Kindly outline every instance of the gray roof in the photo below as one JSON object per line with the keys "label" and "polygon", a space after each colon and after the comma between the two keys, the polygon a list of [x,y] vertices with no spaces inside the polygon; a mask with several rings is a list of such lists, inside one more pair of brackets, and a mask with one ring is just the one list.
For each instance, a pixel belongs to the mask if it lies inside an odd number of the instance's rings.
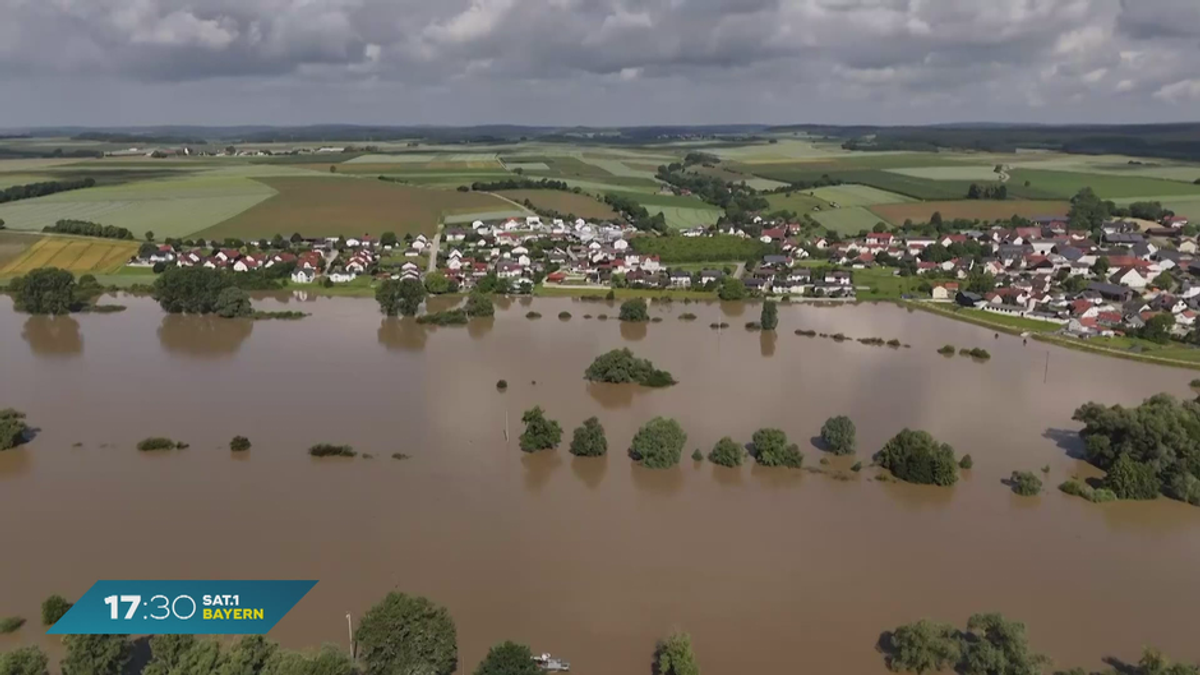
{"label": "gray roof", "polygon": [[1098,282],[1090,282],[1086,288],[1096,291],[1104,295],[1116,296],[1132,294],[1132,290],[1122,285]]}

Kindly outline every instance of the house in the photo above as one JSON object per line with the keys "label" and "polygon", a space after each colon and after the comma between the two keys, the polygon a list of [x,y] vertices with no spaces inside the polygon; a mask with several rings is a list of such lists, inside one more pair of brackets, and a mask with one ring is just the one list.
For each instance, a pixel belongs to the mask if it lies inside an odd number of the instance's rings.
{"label": "house", "polygon": [[700,275],[701,283],[703,284],[707,284],[711,282],[718,282],[723,278],[724,274],[722,271],[716,270],[710,270],[706,269],[701,271]]}
{"label": "house", "polygon": [[499,278],[503,278],[510,279],[517,278],[522,276],[522,268],[520,264],[512,262],[502,262],[497,265],[496,273]]}
{"label": "house", "polygon": [[868,246],[887,247],[891,244],[893,238],[892,234],[884,232],[885,233],[871,233],[867,235],[865,239]]}
{"label": "house", "polygon": [[748,290],[758,291],[765,294],[768,294],[772,292],[772,283],[770,279],[760,278],[750,278],[745,280],[745,285]]}
{"label": "house", "polygon": [[669,283],[671,287],[680,288],[690,288],[691,284],[691,275],[683,270],[672,270],[669,274]]}
{"label": "house", "polygon": [[357,278],[356,274],[348,272],[334,272],[326,276],[333,283],[348,283],[353,281]]}
{"label": "house", "polygon": [[1179,229],[1189,225],[1189,219],[1184,216],[1175,215],[1163,219],[1163,224],[1174,229]]}
{"label": "house", "polygon": [[786,231],[782,228],[772,228],[770,229],[764,229],[760,238],[760,241],[764,243],[771,243],[775,241],[782,241],[786,236]]}
{"label": "house", "polygon": [[1089,283],[1086,290],[1093,291],[1103,298],[1121,302],[1125,302],[1129,300],[1135,295],[1134,291],[1127,287],[1109,283],[1093,282]]}
{"label": "house", "polygon": [[955,298],[959,288],[959,284],[955,282],[936,283],[932,288],[931,295],[933,300],[948,301]]}
{"label": "house", "polygon": [[844,286],[849,286],[851,283],[851,276],[848,272],[838,272],[825,273],[824,283],[829,285]]}
{"label": "house", "polygon": [[448,242],[461,242],[465,240],[466,236],[466,231],[461,228],[448,228],[443,235],[443,239]]}
{"label": "house", "polygon": [[292,273],[291,278],[292,283],[301,283],[306,284],[315,282],[315,272],[310,269],[298,269]]}
{"label": "house", "polygon": [[245,272],[257,269],[260,267],[260,263],[256,258],[249,256],[245,256],[234,263],[232,267],[235,272]]}
{"label": "house", "polygon": [[1141,289],[1146,287],[1150,281],[1149,277],[1133,267],[1122,267],[1115,272],[1109,275],[1109,281],[1114,284],[1118,284],[1133,289]]}
{"label": "house", "polygon": [[651,273],[658,273],[662,268],[659,256],[648,256],[641,262],[641,269],[646,272]]}
{"label": "house", "polygon": [[768,255],[764,257],[764,264],[768,266],[779,268],[786,267],[791,267],[792,261],[788,256],[780,255]]}
{"label": "house", "polygon": [[979,307],[985,303],[984,298],[977,293],[961,291],[961,290],[955,295],[955,300],[958,305],[966,307]]}

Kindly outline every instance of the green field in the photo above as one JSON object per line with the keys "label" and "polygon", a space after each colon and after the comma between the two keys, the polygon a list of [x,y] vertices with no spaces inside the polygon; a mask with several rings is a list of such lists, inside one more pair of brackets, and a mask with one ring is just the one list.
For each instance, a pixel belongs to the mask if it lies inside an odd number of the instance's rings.
{"label": "green field", "polygon": [[278,193],[252,208],[201,233],[206,238],[256,238],[296,232],[308,236],[325,236],[375,234],[390,231],[400,234],[410,232],[432,234],[441,220],[450,215],[476,216],[492,212],[512,210],[512,205],[496,197],[482,193],[418,188],[378,180],[313,176],[258,179]]}
{"label": "green field", "polygon": [[841,185],[816,188],[810,191],[814,196],[831,204],[835,202],[841,207],[854,206],[869,206],[873,205],[910,202],[915,200],[904,195],[895,193],[864,185]]}
{"label": "green field", "polygon": [[987,221],[1006,220],[1015,215],[1030,218],[1037,216],[1052,216],[1065,217],[1071,205],[1066,201],[996,200],[955,200],[953,201],[930,201],[880,205],[869,207],[872,212],[888,222],[898,225],[910,220],[916,223],[927,222],[935,212],[940,213],[943,219],[962,219]]}
{"label": "green field", "polygon": [[496,194],[524,205],[527,199],[535,209],[560,213],[566,216],[570,215],[586,219],[613,219],[617,214],[608,205],[587,195],[557,190],[510,190],[497,192]]}
{"label": "green field", "polygon": [[870,231],[877,223],[886,222],[881,218],[864,207],[844,207],[811,213],[812,217],[823,226],[844,235],[854,235],[863,230]]}
{"label": "green field", "polygon": [[994,171],[995,165],[958,165],[954,166],[912,167],[885,169],[889,172],[917,178],[932,180],[964,180],[984,183],[998,181],[1001,176]]}
{"label": "green field", "polygon": [[1126,205],[1138,201],[1158,201],[1165,207],[1172,210],[1178,215],[1185,216],[1193,221],[1200,222],[1200,195],[1181,195],[1177,196],[1171,195],[1161,195],[1159,196],[1145,196],[1134,198],[1126,198],[1113,200],[1119,205]]}
{"label": "green field", "polygon": [[0,205],[0,217],[10,229],[39,231],[61,219],[77,219],[128,228],[139,236],[147,230],[154,231],[159,238],[182,237],[229,219],[273,196],[276,192],[262,183],[246,178],[197,174],[179,178],[145,181],[110,187],[99,187],[60,193],[35,199],[23,200]]}
{"label": "green field", "polygon": [[806,192],[795,192],[791,193],[777,193],[766,196],[772,210],[787,210],[799,214],[810,213],[816,210],[823,210],[832,208],[827,202]]}
{"label": "green field", "polygon": [[647,207],[654,206],[705,209],[720,212],[721,208],[704,202],[695,196],[682,196],[671,194],[649,193],[630,192],[615,190],[606,190],[603,194],[612,194],[634,200]]}
{"label": "green field", "polygon": [[707,208],[694,208],[652,205],[646,205],[646,210],[653,215],[661,212],[664,216],[668,227],[674,229],[687,229],[695,227],[705,227],[715,224],[723,213],[719,210],[715,210]]}
{"label": "green field", "polygon": [[1032,188],[1052,194],[1059,198],[1069,198],[1085,187],[1091,187],[1102,199],[1116,199],[1149,196],[1200,196],[1200,185],[1145,177],[1029,169],[1019,168],[1011,171],[1010,194],[1014,184],[1022,185],[1029,180]]}

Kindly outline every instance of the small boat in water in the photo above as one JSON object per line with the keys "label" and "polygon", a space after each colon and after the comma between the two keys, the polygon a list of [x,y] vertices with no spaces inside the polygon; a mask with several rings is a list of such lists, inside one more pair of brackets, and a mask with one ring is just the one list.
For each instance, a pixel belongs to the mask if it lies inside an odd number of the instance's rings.
{"label": "small boat in water", "polygon": [[566,672],[570,670],[570,663],[555,657],[548,653],[542,653],[541,655],[533,656],[532,658],[539,668],[549,672]]}

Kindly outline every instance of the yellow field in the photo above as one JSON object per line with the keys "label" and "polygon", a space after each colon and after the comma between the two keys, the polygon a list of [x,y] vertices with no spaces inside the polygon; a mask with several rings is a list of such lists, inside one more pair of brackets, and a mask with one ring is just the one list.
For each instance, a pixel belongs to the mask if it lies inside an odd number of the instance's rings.
{"label": "yellow field", "polygon": [[41,267],[57,267],[78,274],[114,274],[138,250],[137,242],[55,237],[47,237],[38,241],[17,258],[0,268],[0,277],[21,275]]}

